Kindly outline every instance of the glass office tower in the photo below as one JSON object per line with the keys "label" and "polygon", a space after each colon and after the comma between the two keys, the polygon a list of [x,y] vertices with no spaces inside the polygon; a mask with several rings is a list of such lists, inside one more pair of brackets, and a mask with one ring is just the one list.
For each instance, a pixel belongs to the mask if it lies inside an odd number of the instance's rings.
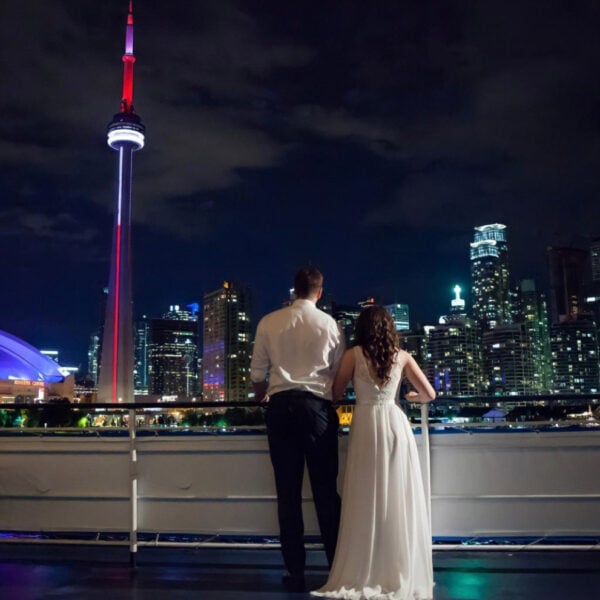
{"label": "glass office tower", "polygon": [[475,227],[474,241],[470,244],[473,314],[484,330],[511,323],[509,292],[508,248],[506,237],[506,226],[498,223]]}
{"label": "glass office tower", "polygon": [[204,295],[202,375],[203,400],[207,402],[230,401],[248,401],[251,390],[250,381],[250,363],[252,351],[251,340],[250,295],[249,290],[231,281],[225,281],[222,287]]}

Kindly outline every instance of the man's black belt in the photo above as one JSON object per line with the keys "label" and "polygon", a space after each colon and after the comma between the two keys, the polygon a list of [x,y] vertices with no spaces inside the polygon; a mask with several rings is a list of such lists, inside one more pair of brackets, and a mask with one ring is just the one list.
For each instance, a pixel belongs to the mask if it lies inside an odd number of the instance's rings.
{"label": "man's black belt", "polygon": [[284,390],[271,395],[269,399],[275,399],[280,396],[295,397],[302,397],[308,395],[321,400],[326,400],[326,399],[311,392],[307,390],[295,389],[291,389],[289,390]]}

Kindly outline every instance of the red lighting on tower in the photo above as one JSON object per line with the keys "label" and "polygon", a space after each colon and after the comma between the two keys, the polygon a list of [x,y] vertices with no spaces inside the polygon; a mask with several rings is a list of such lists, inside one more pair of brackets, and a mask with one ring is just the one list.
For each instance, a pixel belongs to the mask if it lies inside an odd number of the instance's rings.
{"label": "red lighting on tower", "polygon": [[122,58],[124,64],[123,83],[123,88],[121,104],[121,112],[134,112],[133,103],[133,76],[134,64],[136,59],[133,53],[133,43],[134,39],[133,24],[133,15],[132,0],[130,0],[126,27],[125,52]]}

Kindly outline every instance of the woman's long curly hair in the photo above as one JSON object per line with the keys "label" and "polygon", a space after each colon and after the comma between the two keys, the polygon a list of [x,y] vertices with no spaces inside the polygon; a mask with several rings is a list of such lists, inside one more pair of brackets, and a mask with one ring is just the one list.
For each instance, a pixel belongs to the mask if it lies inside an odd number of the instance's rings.
{"label": "woman's long curly hair", "polygon": [[387,310],[381,306],[374,305],[366,308],[360,313],[355,325],[355,345],[360,345],[365,356],[372,364],[378,379],[386,383],[389,379],[394,358],[399,346],[399,342],[393,319]]}

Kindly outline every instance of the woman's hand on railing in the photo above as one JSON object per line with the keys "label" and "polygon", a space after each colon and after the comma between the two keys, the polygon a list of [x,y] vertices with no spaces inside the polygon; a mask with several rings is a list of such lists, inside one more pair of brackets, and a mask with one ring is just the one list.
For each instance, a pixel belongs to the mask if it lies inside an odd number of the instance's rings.
{"label": "woman's hand on railing", "polygon": [[434,399],[425,395],[425,397],[413,390],[406,393],[404,397],[407,402],[411,403],[415,403],[424,404],[429,403]]}

